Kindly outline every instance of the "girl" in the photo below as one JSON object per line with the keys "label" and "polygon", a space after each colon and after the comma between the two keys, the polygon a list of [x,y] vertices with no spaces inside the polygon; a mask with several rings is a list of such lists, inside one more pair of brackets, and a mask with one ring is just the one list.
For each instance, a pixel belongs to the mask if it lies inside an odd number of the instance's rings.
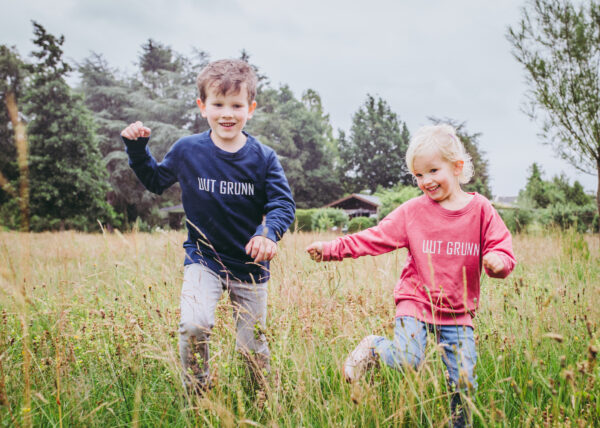
{"label": "girl", "polygon": [[489,201],[480,194],[464,192],[459,184],[468,182],[473,174],[473,165],[453,127],[446,125],[422,127],[411,140],[406,156],[407,165],[424,195],[406,202],[392,212],[375,227],[328,242],[314,242],[305,249],[315,261],[340,260],[344,258],[383,254],[403,247],[409,249],[406,263],[394,292],[396,307],[396,321],[393,341],[383,337],[371,335],[364,338],[346,359],[343,369],[346,380],[353,382],[359,379],[370,364],[378,360],[394,368],[405,366],[418,367],[423,358],[428,334],[433,334],[444,350],[443,360],[447,368],[453,395],[451,405],[455,424],[460,426],[465,424],[465,413],[460,410],[460,392],[466,393],[477,390],[474,368],[477,360],[472,319],[479,303],[480,279],[482,267],[490,277],[505,278],[513,269],[515,264],[510,233]]}

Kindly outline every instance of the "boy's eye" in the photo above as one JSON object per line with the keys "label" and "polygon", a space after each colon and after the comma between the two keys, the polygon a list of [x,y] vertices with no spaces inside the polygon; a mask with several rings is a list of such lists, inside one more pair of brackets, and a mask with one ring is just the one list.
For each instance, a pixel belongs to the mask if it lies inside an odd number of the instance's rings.
{"label": "boy's eye", "polygon": [[439,170],[437,169],[433,168],[435,169],[431,169],[430,171],[431,173],[435,173]]}

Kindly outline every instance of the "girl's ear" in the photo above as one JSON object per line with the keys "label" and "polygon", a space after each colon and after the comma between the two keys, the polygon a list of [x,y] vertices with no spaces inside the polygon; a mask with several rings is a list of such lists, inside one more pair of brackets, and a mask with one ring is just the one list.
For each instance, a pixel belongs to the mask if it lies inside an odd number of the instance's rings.
{"label": "girl's ear", "polygon": [[454,163],[454,175],[459,176],[462,172],[464,166],[464,162],[463,160],[459,160]]}

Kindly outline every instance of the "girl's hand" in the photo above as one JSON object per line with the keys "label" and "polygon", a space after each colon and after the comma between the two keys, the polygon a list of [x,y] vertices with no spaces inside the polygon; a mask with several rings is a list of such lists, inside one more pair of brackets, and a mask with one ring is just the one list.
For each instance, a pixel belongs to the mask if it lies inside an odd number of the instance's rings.
{"label": "girl's hand", "polygon": [[490,252],[485,255],[482,260],[483,266],[494,274],[500,273],[504,268],[504,264],[501,257],[495,252]]}
{"label": "girl's hand", "polygon": [[312,259],[317,262],[321,262],[322,260],[323,246],[323,242],[319,241],[316,241],[309,245],[306,249]]}

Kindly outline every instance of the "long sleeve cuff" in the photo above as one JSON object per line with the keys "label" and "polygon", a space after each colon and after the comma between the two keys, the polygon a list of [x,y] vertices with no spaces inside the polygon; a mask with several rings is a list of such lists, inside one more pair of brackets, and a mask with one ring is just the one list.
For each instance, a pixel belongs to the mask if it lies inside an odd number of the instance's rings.
{"label": "long sleeve cuff", "polygon": [[265,225],[262,224],[257,227],[255,234],[252,236],[263,236],[273,241],[274,242],[278,242],[278,238],[274,230],[271,228]]}
{"label": "long sleeve cuff", "polygon": [[125,137],[121,136],[122,139],[126,147],[128,152],[137,151],[145,151],[145,148],[148,143],[150,138],[148,137],[141,137],[135,140],[131,140]]}

